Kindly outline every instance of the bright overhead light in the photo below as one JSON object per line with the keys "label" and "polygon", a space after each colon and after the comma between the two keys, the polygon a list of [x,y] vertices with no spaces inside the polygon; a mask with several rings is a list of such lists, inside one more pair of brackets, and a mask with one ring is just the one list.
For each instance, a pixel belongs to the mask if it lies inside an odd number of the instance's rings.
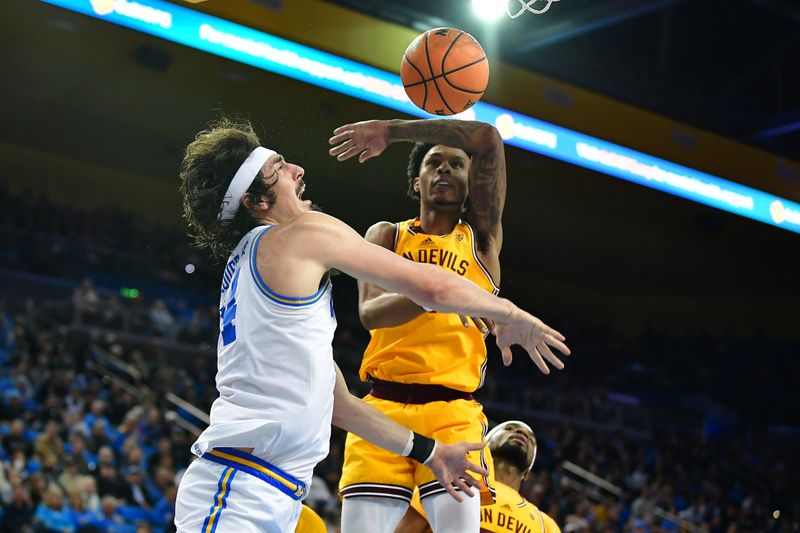
{"label": "bright overhead light", "polygon": [[506,12],[506,1],[502,0],[471,0],[473,11],[478,18],[488,22],[493,22],[500,18]]}

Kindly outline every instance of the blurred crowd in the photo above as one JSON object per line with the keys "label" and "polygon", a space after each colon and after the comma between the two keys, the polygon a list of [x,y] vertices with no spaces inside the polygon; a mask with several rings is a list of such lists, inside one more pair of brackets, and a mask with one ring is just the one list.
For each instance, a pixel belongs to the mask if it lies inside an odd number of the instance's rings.
{"label": "blurred crowd", "polygon": [[[32,274],[44,289],[25,303],[16,298],[0,305],[0,531],[117,531],[124,532],[171,531],[176,487],[189,460],[194,428],[203,423],[165,398],[170,392],[206,413],[215,396],[214,379],[218,310],[215,302],[218,272],[208,265],[188,274],[187,263],[204,264],[179,230],[151,227],[117,214],[60,209],[33,195],[12,199],[0,193],[0,279],[10,291],[23,275]],[[543,377],[523,359],[505,369],[492,349],[486,383],[478,395],[491,419],[520,418],[534,426],[540,447],[534,473],[522,488],[524,495],[554,517],[565,531],[613,532],[705,531],[727,533],[750,531],[797,531],[800,514],[800,468],[796,451],[800,446],[800,389],[794,384],[800,365],[800,342],[761,338],[735,339],[703,334],[678,338],[652,331],[629,339],[577,323],[562,324],[575,354],[567,371]],[[339,326],[334,343],[336,357],[354,393],[364,394],[369,386],[358,381],[357,369],[367,336],[346,301],[336,307]],[[344,433],[334,430],[330,456],[318,466],[308,503],[327,518],[334,532],[340,507],[336,492],[341,469]],[[111,370],[107,361],[117,361],[128,370]],[[55,284],[65,287],[58,298],[52,297]],[[120,291],[136,285],[142,292]],[[604,480],[596,483],[584,471]]]}
{"label": "blurred crowd", "polygon": [[24,317],[0,309],[0,392],[2,399],[0,422],[0,493],[3,531],[112,532],[154,532],[171,531],[178,475],[188,462],[190,441],[187,433],[165,418],[156,396],[149,390],[134,392],[114,382],[106,375],[89,371],[92,345],[72,340],[61,331],[35,325]]}

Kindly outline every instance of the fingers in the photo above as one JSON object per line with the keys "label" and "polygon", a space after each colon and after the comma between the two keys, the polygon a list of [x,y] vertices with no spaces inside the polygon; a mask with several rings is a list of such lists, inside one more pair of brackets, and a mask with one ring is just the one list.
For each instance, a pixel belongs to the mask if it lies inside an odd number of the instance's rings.
{"label": "fingers", "polygon": [[352,157],[360,153],[364,148],[356,146],[351,146],[350,148],[336,156],[337,160],[343,161]]}
{"label": "fingers", "polygon": [[560,340],[548,334],[543,337],[543,342],[555,348],[565,355],[570,355],[571,353],[570,349]]}
{"label": "fingers", "polygon": [[547,332],[555,338],[561,341],[565,341],[565,336],[556,330],[550,327],[545,325]]}
{"label": "fingers", "polygon": [[475,325],[484,335],[488,333],[490,331],[489,330],[484,323],[483,319],[474,317],[471,317],[471,319]]}
{"label": "fingers", "polygon": [[353,128],[354,128],[354,124],[347,124],[342,126],[338,127],[333,131],[334,135],[339,135],[347,132],[348,133],[352,134]]}
{"label": "fingers", "polygon": [[487,318],[483,318],[482,320],[488,329],[490,333],[495,334],[496,328],[495,329],[495,324],[492,320]]}
{"label": "fingers", "polygon": [[447,483],[443,485],[447,491],[456,501],[460,503],[463,502],[463,499],[454,486],[451,482],[447,482]]}
{"label": "fingers", "polygon": [[473,493],[470,485],[466,482],[464,478],[457,478],[453,482],[453,484],[469,497],[473,497]]}
{"label": "fingers", "polygon": [[511,364],[513,357],[512,351],[510,345],[501,346],[499,342],[497,342],[498,348],[500,349],[504,366],[508,366]]}
{"label": "fingers", "polygon": [[479,451],[486,447],[487,443],[488,442],[482,441],[484,442],[474,443],[463,443],[465,450],[464,452],[465,454],[471,451]]}
{"label": "fingers", "polygon": [[373,151],[372,149],[367,149],[369,150],[366,150],[360,154],[358,159],[359,163],[363,163],[369,159],[370,159],[377,156],[378,154]]}
{"label": "fingers", "polygon": [[355,142],[351,139],[349,139],[344,142],[335,146],[328,151],[331,156],[336,156],[349,149],[354,146]]}
{"label": "fingers", "polygon": [[463,326],[466,328],[470,327],[469,320],[466,316],[459,315],[459,318]]}
{"label": "fingers", "polygon": [[355,132],[351,130],[350,131],[346,131],[338,135],[335,135],[329,138],[329,145],[336,145],[349,140],[352,140]]}
{"label": "fingers", "polygon": [[560,370],[564,368],[564,364],[550,349],[543,341],[537,347],[537,349],[542,356],[546,359],[556,368]]}
{"label": "fingers", "polygon": [[467,462],[467,467],[464,469],[473,472],[482,476],[488,476],[490,471],[486,468],[474,463]]}
{"label": "fingers", "polygon": [[463,481],[471,487],[477,488],[480,491],[482,483],[477,479],[469,475],[463,478]]}
{"label": "fingers", "polygon": [[534,347],[526,347],[525,348],[528,353],[535,364],[543,374],[547,375],[551,372],[538,350]]}

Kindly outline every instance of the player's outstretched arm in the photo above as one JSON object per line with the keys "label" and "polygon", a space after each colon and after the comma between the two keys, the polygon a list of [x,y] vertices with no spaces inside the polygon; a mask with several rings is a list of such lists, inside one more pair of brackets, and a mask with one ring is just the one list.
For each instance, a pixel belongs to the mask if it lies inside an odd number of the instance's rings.
{"label": "player's outstretched arm", "polygon": [[[332,423],[336,426],[353,433],[378,446],[395,453],[408,456],[410,439],[414,439],[414,433],[395,422],[380,411],[350,393],[340,369],[336,365],[336,381],[334,391],[334,406]],[[482,449],[487,443],[468,443],[446,444],[437,441],[427,458],[420,458],[422,463],[429,467],[434,473],[439,481],[457,501],[461,502],[462,498],[456,490],[456,486],[469,496],[474,496],[471,487],[479,487],[479,482],[468,473],[472,472],[481,476],[488,475],[488,470],[467,460],[466,455],[469,451]]]}
{"label": "player's outstretched arm", "polygon": [[518,344],[525,349],[542,372],[550,373],[545,360],[561,370],[563,363],[552,353],[551,347],[566,355],[570,353],[564,342],[564,336],[535,317],[521,310],[508,300],[491,295],[473,283],[436,266],[409,261],[382,247],[369,243],[343,222],[322,213],[306,213],[295,221],[300,243],[292,253],[303,256],[303,261],[316,261],[322,269],[334,268],[361,280],[407,296],[419,306],[442,312],[485,317],[497,322],[496,336],[505,364],[511,364],[511,345]]}
{"label": "player's outstretched arm", "polygon": [[335,146],[328,151],[341,162],[358,155],[359,162],[363,162],[382,153],[389,144],[395,142],[419,142],[444,145],[462,149],[472,155],[485,153],[490,150],[496,151],[494,143],[499,137],[496,128],[484,122],[447,119],[406,120],[394,119],[392,120],[370,120],[344,125],[335,129],[328,143]]}

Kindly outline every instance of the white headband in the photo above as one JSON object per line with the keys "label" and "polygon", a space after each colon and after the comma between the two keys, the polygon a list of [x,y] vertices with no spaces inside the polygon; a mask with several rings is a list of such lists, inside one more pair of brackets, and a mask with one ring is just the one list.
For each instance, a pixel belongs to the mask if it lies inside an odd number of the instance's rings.
{"label": "white headband", "polygon": [[229,220],[234,217],[239,207],[242,198],[260,171],[265,162],[277,152],[260,146],[252,151],[236,172],[222,200],[218,217],[219,220]]}
{"label": "white headband", "polygon": [[500,423],[496,426],[490,430],[486,436],[486,440],[488,443],[492,436],[508,425],[515,424],[523,427],[530,432],[534,439],[534,443],[533,456],[529,465],[528,470],[531,470],[534,464],[536,458],[538,445],[537,447],[534,433],[531,427],[527,424],[521,421],[517,420],[511,420]]}

